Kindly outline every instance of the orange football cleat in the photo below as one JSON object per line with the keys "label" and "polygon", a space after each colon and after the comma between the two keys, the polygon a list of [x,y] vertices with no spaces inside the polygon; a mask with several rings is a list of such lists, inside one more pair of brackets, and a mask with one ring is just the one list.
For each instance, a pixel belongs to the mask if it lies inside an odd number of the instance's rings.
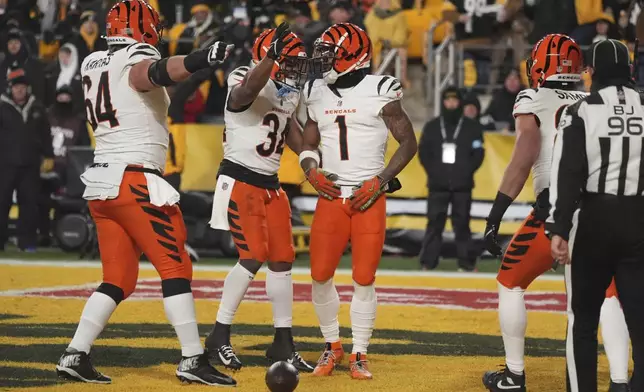
{"label": "orange football cleat", "polygon": [[368,369],[367,363],[366,354],[359,353],[351,354],[350,361],[350,368],[351,378],[359,380],[369,380],[373,378],[372,373]]}
{"label": "orange football cleat", "polygon": [[318,361],[316,366],[313,372],[313,375],[320,376],[330,376],[332,373],[336,365],[337,364],[341,363],[344,357],[344,351],[340,342],[341,341],[330,343],[326,342],[325,349]]}

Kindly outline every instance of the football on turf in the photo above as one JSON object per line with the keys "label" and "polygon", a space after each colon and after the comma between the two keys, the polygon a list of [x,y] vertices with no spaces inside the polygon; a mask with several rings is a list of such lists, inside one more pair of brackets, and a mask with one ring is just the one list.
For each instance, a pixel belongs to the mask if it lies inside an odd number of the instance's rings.
{"label": "football on turf", "polygon": [[297,369],[291,364],[285,361],[281,361],[273,364],[267,371],[265,378],[266,384],[271,392],[292,392],[297,388],[299,381],[299,375]]}

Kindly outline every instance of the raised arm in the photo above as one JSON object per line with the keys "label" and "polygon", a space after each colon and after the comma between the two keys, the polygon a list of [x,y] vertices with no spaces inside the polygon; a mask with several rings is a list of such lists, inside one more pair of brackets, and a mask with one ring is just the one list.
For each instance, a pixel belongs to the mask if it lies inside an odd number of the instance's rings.
{"label": "raised arm", "polygon": [[[200,70],[222,62],[226,59],[233,46],[223,42],[217,41],[210,47],[196,51],[186,56],[172,56],[168,58],[159,59],[155,60],[148,58],[134,64],[131,68],[129,75],[129,83],[132,88],[139,92],[146,92],[158,87],[167,87],[183,81],[196,72]],[[144,44],[138,44],[141,49],[137,49],[129,56],[135,56],[147,53],[152,57],[159,52],[151,46]]]}
{"label": "raised arm", "polygon": [[291,32],[288,23],[282,23],[275,31],[273,38],[269,44],[266,55],[257,65],[249,70],[241,83],[232,88],[227,104],[229,109],[234,110],[239,110],[249,105],[255,100],[270,78],[272,71],[276,61],[281,55],[282,50],[293,38],[288,37]]}

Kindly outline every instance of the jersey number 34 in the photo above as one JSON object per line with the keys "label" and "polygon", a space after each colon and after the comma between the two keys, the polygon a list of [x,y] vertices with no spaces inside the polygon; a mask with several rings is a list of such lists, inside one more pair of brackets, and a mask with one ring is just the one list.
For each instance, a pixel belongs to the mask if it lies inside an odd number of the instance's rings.
{"label": "jersey number 34", "polygon": [[[117,127],[119,123],[116,117],[116,110],[112,107],[111,96],[109,86],[109,79],[108,70],[101,73],[94,106],[89,98],[85,98],[85,104],[87,111],[87,117],[93,129],[96,130],[99,122],[100,123],[108,121],[110,128]],[[92,86],[92,79],[87,75],[83,77],[82,82],[85,88],[85,96],[87,97]]]}

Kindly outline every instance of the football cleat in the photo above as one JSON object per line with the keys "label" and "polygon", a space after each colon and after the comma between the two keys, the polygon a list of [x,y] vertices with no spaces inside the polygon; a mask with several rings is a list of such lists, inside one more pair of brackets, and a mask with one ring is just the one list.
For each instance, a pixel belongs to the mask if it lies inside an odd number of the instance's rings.
{"label": "football cleat", "polygon": [[525,373],[521,375],[517,375],[513,373],[505,366],[501,370],[495,371],[488,371],[483,376],[483,384],[489,391],[496,392],[505,392],[509,391],[516,392],[526,392],[525,379]]}
{"label": "football cleat", "polygon": [[612,381],[611,380],[610,385],[608,392],[630,392],[631,390],[628,383],[616,383]]}
{"label": "football cleat", "polygon": [[291,356],[291,358],[287,359],[286,363],[287,362],[295,367],[299,372],[312,373],[315,369],[303,359],[298,352],[293,352]]}
{"label": "football cleat", "polygon": [[319,376],[330,376],[335,368],[337,364],[341,363],[344,357],[344,352],[340,341],[331,343],[327,342],[325,345],[325,349],[324,351],[318,360],[317,364],[313,372],[314,375]]}
{"label": "football cleat", "polygon": [[56,368],[57,375],[61,378],[73,381],[102,384],[111,384],[111,378],[100,373],[93,366],[89,354],[72,349],[67,349],[67,351],[62,355]]}
{"label": "football cleat", "polygon": [[205,352],[202,354],[190,357],[182,357],[175,374],[178,379],[183,382],[188,384],[197,383],[213,386],[228,386],[232,387],[236,386],[236,382],[233,378],[218,371],[213,367],[210,364],[208,360],[208,354]]}
{"label": "football cleat", "polygon": [[351,354],[349,365],[350,363],[350,374],[352,379],[363,380],[370,380],[373,378],[372,374],[369,370],[367,364],[367,358],[366,354],[364,354],[357,352],[359,353]]}
{"label": "football cleat", "polygon": [[219,364],[223,365],[225,368],[236,371],[240,370],[244,366],[241,362],[230,345],[223,345],[210,352],[209,350],[209,357]]}

